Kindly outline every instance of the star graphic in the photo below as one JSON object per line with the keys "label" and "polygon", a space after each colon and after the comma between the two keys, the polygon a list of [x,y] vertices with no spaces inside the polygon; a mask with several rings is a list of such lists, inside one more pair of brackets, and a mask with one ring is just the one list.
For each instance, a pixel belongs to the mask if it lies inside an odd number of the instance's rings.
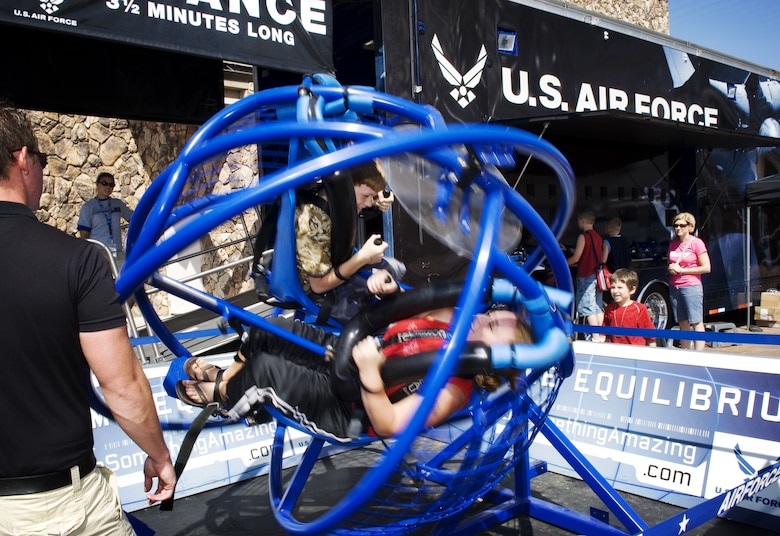
{"label": "star graphic", "polygon": [[678,533],[678,535],[684,534],[686,532],[688,523],[690,520],[685,513],[682,520],[679,524],[680,529]]}

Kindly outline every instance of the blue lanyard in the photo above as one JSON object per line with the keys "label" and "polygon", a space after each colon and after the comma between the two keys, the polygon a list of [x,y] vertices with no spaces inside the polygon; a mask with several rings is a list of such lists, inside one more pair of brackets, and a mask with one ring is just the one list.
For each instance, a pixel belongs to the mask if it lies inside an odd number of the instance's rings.
{"label": "blue lanyard", "polygon": [[106,220],[111,241],[113,244],[114,240],[112,226],[112,212],[111,199],[109,198],[105,200],[108,201],[108,211],[106,211],[103,205],[103,200],[98,198],[98,201],[103,212]]}

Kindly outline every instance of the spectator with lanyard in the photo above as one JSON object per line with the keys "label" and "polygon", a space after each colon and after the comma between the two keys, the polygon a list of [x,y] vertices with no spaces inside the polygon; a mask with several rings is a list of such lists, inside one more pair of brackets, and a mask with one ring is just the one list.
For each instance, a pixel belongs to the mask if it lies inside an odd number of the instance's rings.
{"label": "spectator with lanyard", "polygon": [[[584,210],[578,214],[578,227],[582,232],[578,237],[573,254],[566,260],[569,266],[577,265],[575,297],[576,309],[577,314],[586,318],[587,324],[591,326],[603,326],[602,292],[598,290],[596,279],[596,273],[598,266],[601,262],[601,253],[603,249],[602,238],[594,229],[596,216],[593,210]],[[590,339],[594,342],[602,342],[606,339],[602,334],[594,333]]]}
{"label": "spectator with lanyard", "polygon": [[[686,330],[693,330],[699,332],[705,332],[703,313],[703,292],[702,275],[710,272],[711,268],[710,259],[704,242],[693,234],[696,222],[693,215],[683,211],[673,218],[673,227],[676,238],[671,241],[667,254],[670,291],[670,297],[677,322],[681,331]],[[705,346],[705,340],[693,341],[693,349],[698,350],[703,350]],[[692,341],[682,339],[680,348],[689,349]]]}
{"label": "spectator with lanyard", "polygon": [[[334,389],[331,377],[333,364],[331,360],[303,349],[298,345],[259,329],[251,327],[248,338],[239,349],[235,363],[225,371],[209,364],[204,358],[192,358],[196,361],[191,368],[200,377],[196,380],[185,380],[177,383],[177,395],[187,403],[201,407],[215,400],[227,407],[232,418],[241,418],[261,404],[270,404],[309,428],[313,433],[346,439],[353,414],[353,404],[340,398]],[[367,336],[353,347],[352,356],[359,373],[362,404],[370,422],[369,433],[382,437],[390,436],[403,430],[423,399],[417,393],[422,377],[396,385],[384,385],[380,372],[385,359],[399,359],[415,354],[439,349],[445,339],[453,311],[448,308],[432,311],[390,324],[381,341]],[[492,311],[475,318],[468,339],[489,345],[495,343],[530,342],[531,338],[528,326],[511,311]],[[496,389],[502,381],[499,376],[483,374],[470,379],[452,377],[439,394],[426,426],[435,426],[467,404],[475,386],[491,391]],[[322,346],[335,346],[338,339],[334,334],[295,320],[278,317],[275,323]],[[369,277],[368,285],[372,292],[383,291],[387,294],[398,290],[397,282],[387,282],[388,272],[381,270]]]}
{"label": "spectator with lanyard", "polygon": [[99,241],[108,248],[115,261],[117,268],[121,267],[125,257],[122,244],[121,218],[129,222],[134,212],[121,200],[111,197],[115,184],[114,176],[107,172],[102,172],[97,175],[96,182],[96,196],[85,203],[81,209],[77,225],[80,238],[85,239],[89,238]]}

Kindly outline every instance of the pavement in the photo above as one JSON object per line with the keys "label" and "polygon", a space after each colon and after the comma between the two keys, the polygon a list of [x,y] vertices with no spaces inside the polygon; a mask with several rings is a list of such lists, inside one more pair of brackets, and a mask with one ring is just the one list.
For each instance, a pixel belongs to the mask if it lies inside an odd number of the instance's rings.
{"label": "pavement", "polygon": [[[780,345],[770,344],[758,344],[743,343],[735,345],[726,345],[718,347],[705,347],[705,351],[713,352],[732,353],[743,355],[750,355],[774,357],[780,358]],[[741,325],[737,325],[735,330],[724,331],[723,333],[730,333],[760,335],[767,335],[780,336],[780,327],[757,326],[751,322],[750,329],[744,323]],[[762,331],[753,331],[758,328]]]}
{"label": "pavement", "polygon": [[[247,536],[251,535],[282,536],[287,534],[276,521],[269,501],[267,476],[260,476],[231,485],[176,500],[172,511],[162,512],[157,506],[131,513],[161,536]],[[552,473],[545,473],[532,479],[532,495],[587,515],[592,507],[606,512],[606,507],[581,480]],[[320,472],[314,471],[307,485],[307,498],[301,518],[308,514],[322,515],[334,501],[334,496],[349,487],[350,483],[341,480],[339,468],[353,464],[354,450],[330,457],[328,467]],[[526,516],[517,516],[500,525],[487,528],[477,533],[484,536],[561,536],[575,533]],[[753,536],[775,536],[779,533],[721,518],[716,518],[686,532],[686,536],[731,536],[743,534]],[[683,511],[682,508],[629,494],[620,494],[644,522],[651,527]],[[623,531],[627,530],[610,514],[609,525]],[[412,534],[427,534],[424,530]]]}

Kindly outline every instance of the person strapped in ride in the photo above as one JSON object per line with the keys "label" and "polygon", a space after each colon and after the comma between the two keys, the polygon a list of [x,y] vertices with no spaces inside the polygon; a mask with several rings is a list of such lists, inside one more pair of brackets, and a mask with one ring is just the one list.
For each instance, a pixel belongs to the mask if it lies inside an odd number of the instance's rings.
{"label": "person strapped in ride", "polygon": [[[200,407],[216,399],[227,408],[229,417],[237,420],[253,412],[262,404],[269,404],[313,433],[339,441],[349,441],[355,404],[340,397],[333,384],[333,360],[305,350],[296,344],[252,326],[248,337],[239,350],[236,362],[223,372],[201,358],[193,358],[189,370],[196,379],[177,383],[177,394],[184,402]],[[416,393],[422,378],[395,385],[385,385],[380,371],[386,359],[401,359],[427,351],[437,350],[448,337],[447,328],[454,312],[451,308],[435,310],[397,322],[388,327],[382,342],[371,336],[363,338],[352,348],[352,356],[358,372],[361,388],[359,404],[368,416],[371,434],[386,438],[403,431],[421,403],[422,397]],[[509,311],[494,311],[474,318],[468,340],[484,344],[531,342],[529,327],[515,314]],[[495,390],[504,380],[496,374],[481,374],[472,379],[452,377],[440,392],[426,423],[428,427],[439,424],[468,403],[475,385],[489,391]],[[338,336],[299,321],[279,317],[273,322],[320,345],[336,347]],[[380,271],[370,277],[385,281],[388,272]]]}
{"label": "person strapped in ride", "polygon": [[382,268],[388,270],[397,281],[407,272],[401,261],[383,256],[388,244],[377,234],[372,234],[358,250],[354,251],[358,213],[376,206],[380,211],[388,211],[394,199],[392,192],[386,197],[382,194],[388,184],[378,161],[374,160],[352,168],[344,173],[324,178],[321,189],[301,197],[295,208],[295,243],[298,278],[305,293],[321,308],[320,323],[329,317],[343,324],[353,317],[370,295],[366,289],[366,277],[360,272],[368,268]]}

